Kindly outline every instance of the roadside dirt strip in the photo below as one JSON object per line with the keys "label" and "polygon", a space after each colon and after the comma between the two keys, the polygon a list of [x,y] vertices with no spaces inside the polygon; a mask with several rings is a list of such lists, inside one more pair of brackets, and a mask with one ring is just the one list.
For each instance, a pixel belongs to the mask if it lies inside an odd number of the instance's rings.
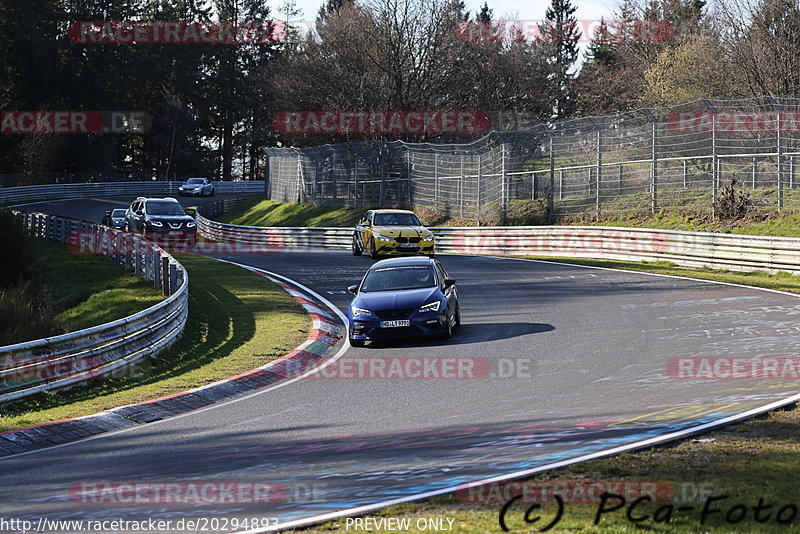
{"label": "roadside dirt strip", "polygon": [[138,426],[211,406],[244,394],[259,390],[281,381],[299,377],[327,357],[343,337],[344,327],[337,316],[326,311],[326,306],[288,284],[259,271],[247,269],[276,283],[300,302],[312,318],[313,326],[306,341],[288,354],[263,366],[239,375],[194,389],[146,402],[128,405],[91,415],[0,433],[0,457],[10,456],[90,438],[94,436]]}

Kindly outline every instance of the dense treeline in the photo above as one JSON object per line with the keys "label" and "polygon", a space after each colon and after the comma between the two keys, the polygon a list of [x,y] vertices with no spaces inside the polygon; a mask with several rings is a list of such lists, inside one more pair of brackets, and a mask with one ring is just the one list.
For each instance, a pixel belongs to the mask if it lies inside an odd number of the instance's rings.
{"label": "dense treeline", "polygon": [[[79,44],[68,39],[69,22],[94,20],[223,21],[292,20],[299,17],[290,0],[277,14],[262,0],[0,0],[0,110],[140,110],[152,115],[152,127],[144,134],[92,135],[0,134],[0,173],[22,173],[107,171],[147,177],[154,175],[203,175],[221,179],[259,177],[264,167],[257,147],[281,144],[308,145],[363,139],[364,135],[283,135],[275,131],[271,119],[280,110],[480,110],[502,120],[502,126],[670,104],[702,97],[800,94],[800,13],[796,0],[734,0],[708,6],[704,0],[623,0],[608,22],[598,28],[583,59],[577,44],[583,38],[572,0],[552,0],[536,30],[540,39],[531,39],[531,33],[516,34],[499,23],[489,4],[472,14],[460,0],[327,0],[321,6],[312,31],[302,32],[291,25],[284,39],[266,44]],[[627,34],[613,20],[666,21],[672,31],[649,39]],[[441,141],[468,140],[463,137],[407,134],[382,138]]]}

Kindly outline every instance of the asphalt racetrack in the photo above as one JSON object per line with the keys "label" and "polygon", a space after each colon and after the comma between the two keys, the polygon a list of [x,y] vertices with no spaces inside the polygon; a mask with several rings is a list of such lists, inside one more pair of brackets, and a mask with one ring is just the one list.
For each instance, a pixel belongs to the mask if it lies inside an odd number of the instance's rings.
{"label": "asphalt racetrack", "polygon": [[[200,412],[65,446],[0,460],[0,516],[61,519],[228,518],[259,517],[278,524],[443,490],[464,483],[519,472],[612,449],[716,421],[787,398],[797,391],[797,383],[778,379],[680,379],[674,376],[674,358],[778,356],[798,354],[800,301],[791,295],[701,281],[504,258],[440,255],[440,259],[459,286],[463,324],[452,339],[407,342],[348,349],[341,358],[352,366],[325,375],[304,379]],[[231,502],[206,504],[83,502],[71,490],[86,482],[192,482],[273,482],[277,497],[268,503]],[[343,251],[286,250],[224,257],[296,280],[345,311],[350,301],[346,286],[357,282],[373,260]],[[99,221],[104,210],[128,205],[130,198],[47,201],[24,209]],[[405,365],[411,361],[430,366],[422,377],[385,378],[393,362]],[[455,362],[455,377],[434,376],[447,359]],[[195,205],[208,199],[183,199],[184,205]]]}

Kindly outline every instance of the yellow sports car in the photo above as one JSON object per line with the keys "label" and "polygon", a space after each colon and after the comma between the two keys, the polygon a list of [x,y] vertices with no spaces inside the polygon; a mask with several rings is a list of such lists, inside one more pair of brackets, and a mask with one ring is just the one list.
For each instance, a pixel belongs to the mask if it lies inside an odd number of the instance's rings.
{"label": "yellow sports car", "polygon": [[404,210],[396,210],[383,209],[368,211],[358,223],[353,234],[352,247],[353,255],[358,256],[367,251],[375,259],[385,255],[423,254],[430,256],[434,256],[434,236],[429,230],[425,228],[413,212]]}

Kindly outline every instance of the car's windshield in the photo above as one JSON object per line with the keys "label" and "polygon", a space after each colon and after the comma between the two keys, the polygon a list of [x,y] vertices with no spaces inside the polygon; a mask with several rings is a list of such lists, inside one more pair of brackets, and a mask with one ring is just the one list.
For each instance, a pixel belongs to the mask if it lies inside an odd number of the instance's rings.
{"label": "car's windshield", "polygon": [[192,178],[186,181],[187,184],[202,184],[204,183],[204,179],[200,178]]}
{"label": "car's windshield", "polygon": [[432,287],[436,286],[436,281],[434,271],[430,265],[403,265],[394,267],[386,267],[371,269],[367,274],[361,286],[360,290],[365,292],[413,289]]}
{"label": "car's windshield", "polygon": [[413,213],[380,213],[375,214],[373,224],[376,226],[395,226],[399,225],[406,226],[422,226],[419,220]]}
{"label": "car's windshield", "polygon": [[127,210],[123,209],[116,209],[112,211],[111,216],[112,217],[117,218],[124,217]]}
{"label": "car's windshield", "polygon": [[185,212],[180,204],[173,202],[147,202],[147,213],[150,215],[162,215],[166,216],[175,215],[185,215]]}

